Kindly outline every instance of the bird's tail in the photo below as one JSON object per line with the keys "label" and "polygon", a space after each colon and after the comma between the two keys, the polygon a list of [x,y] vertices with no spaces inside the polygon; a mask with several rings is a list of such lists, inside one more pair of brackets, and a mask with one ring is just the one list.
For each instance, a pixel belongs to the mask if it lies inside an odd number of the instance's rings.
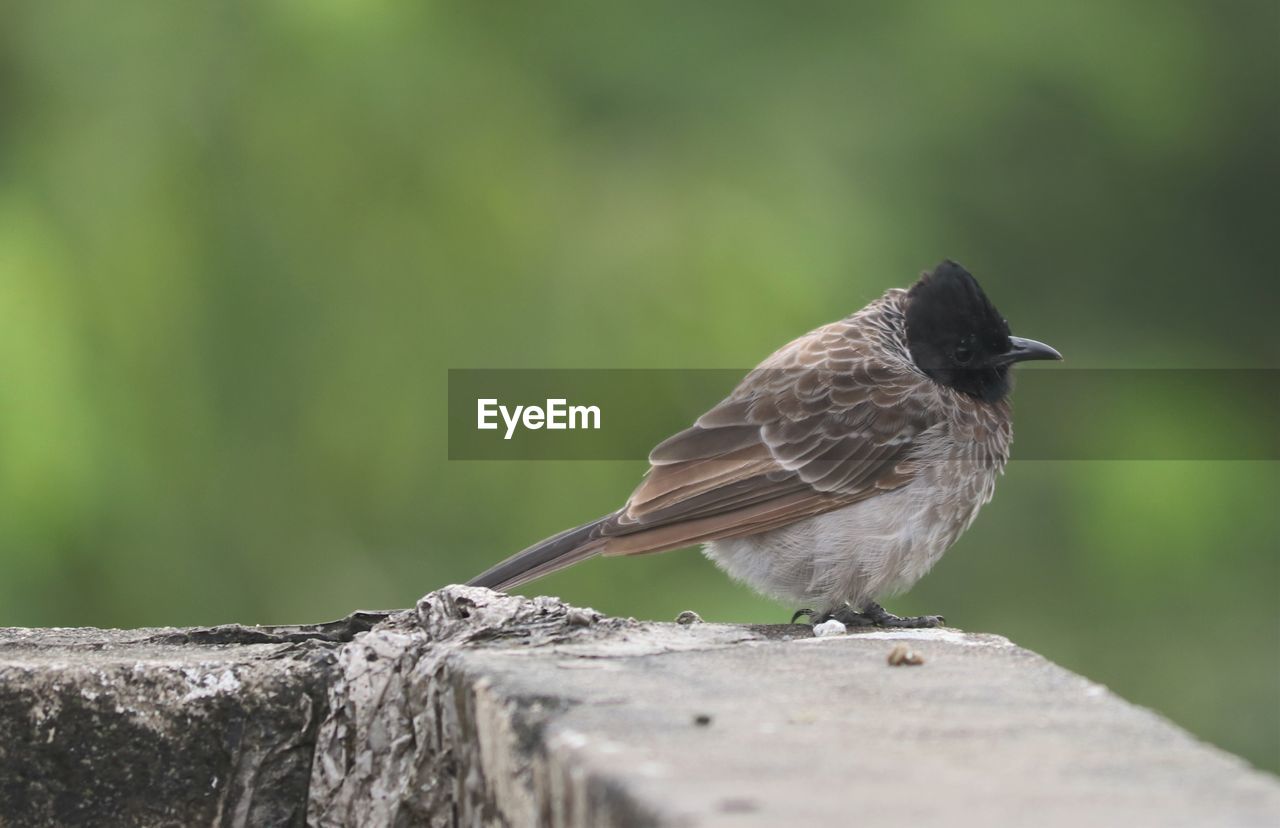
{"label": "bird's tail", "polygon": [[485,571],[468,582],[468,586],[477,586],[500,590],[510,589],[588,558],[600,552],[605,545],[606,539],[601,532],[616,516],[615,512],[581,526],[564,531],[529,547]]}

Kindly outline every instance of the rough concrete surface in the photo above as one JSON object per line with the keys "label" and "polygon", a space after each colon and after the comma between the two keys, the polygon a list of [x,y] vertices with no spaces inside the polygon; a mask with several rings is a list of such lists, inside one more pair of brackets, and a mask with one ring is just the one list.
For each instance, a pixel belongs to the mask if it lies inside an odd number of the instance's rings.
{"label": "rough concrete surface", "polygon": [[871,631],[813,639],[806,627],[644,623],[609,618],[547,598],[526,599],[452,586],[427,596],[410,612],[357,614],[328,626],[194,630],[0,630],[0,826],[37,824],[222,825],[564,825],[577,826],[846,824],[963,825],[1280,825],[1280,781],[1194,739],[1164,719],[997,636],[947,631]]}
{"label": "rough concrete surface", "polygon": [[199,630],[0,629],[0,825],[303,825],[315,729],[324,713],[325,692],[334,671],[332,653],[299,642],[331,634],[330,625],[268,629],[230,626]]}

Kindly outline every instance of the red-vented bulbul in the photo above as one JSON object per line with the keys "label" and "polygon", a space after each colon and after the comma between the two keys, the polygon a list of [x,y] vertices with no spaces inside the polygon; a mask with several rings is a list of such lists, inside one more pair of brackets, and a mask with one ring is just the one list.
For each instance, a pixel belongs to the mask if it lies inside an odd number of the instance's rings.
{"label": "red-vented bulbul", "polygon": [[819,610],[802,610],[816,621],[834,618],[848,624],[919,627],[941,625],[940,616],[897,617],[875,602],[914,585],[971,523],[988,500],[1008,458],[1012,431],[1008,396],[1013,362],[1062,357],[1046,344],[1010,335],[1009,326],[967,270],[946,260],[906,290],[894,288],[853,315],[810,332],[775,352],[740,383],[729,397],[650,452],[651,468],[621,510],[533,545],[470,581],[471,585],[508,589],[592,556],[652,553],[703,543],[706,554],[731,576],[774,598]]}

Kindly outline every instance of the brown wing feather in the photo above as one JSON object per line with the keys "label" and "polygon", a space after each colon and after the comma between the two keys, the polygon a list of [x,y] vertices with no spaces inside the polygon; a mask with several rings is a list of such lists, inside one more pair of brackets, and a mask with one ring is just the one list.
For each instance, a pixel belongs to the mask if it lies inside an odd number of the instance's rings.
{"label": "brown wing feather", "polygon": [[846,320],[814,332],[784,348],[750,374],[727,399],[652,451],[650,472],[605,532],[604,555],[655,552],[710,540],[758,533],[846,505],[906,484],[915,474],[911,456],[919,434],[938,425],[924,404],[926,381],[903,361],[870,357],[866,343],[850,336],[853,329]]}
{"label": "brown wing feather", "polygon": [[828,511],[852,500],[839,501],[828,495],[795,493],[743,508],[647,529],[609,538],[601,552],[606,555],[626,555],[659,552],[691,545],[709,540],[746,536],[786,525],[804,517]]}

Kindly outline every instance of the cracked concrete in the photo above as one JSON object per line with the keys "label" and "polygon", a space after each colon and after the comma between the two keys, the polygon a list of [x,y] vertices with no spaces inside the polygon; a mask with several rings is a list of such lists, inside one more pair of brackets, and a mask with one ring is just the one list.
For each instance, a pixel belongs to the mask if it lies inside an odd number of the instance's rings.
{"label": "cracked concrete", "polygon": [[756,825],[883,822],[917,825],[1280,825],[1280,781],[1192,737],[1157,715],[998,637],[944,630],[872,630],[820,638],[797,626],[750,627],[701,623],[661,624],[609,618],[547,598],[526,599],[454,586],[426,596],[413,611],[357,614],[329,625],[187,630],[0,630],[0,825],[93,824],[182,825]]}

